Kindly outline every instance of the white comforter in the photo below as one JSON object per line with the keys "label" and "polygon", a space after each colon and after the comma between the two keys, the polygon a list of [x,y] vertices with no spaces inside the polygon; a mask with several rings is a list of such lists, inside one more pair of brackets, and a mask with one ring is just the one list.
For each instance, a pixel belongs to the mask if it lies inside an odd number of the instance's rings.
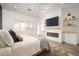
{"label": "white comforter", "polygon": [[21,36],[23,37],[23,42],[18,42],[13,44],[15,45],[12,47],[0,48],[0,55],[13,55],[18,56],[16,55],[20,56],[19,55],[25,56],[24,55],[28,56],[29,55],[30,56],[35,54],[39,51],[41,50],[40,47],[40,41],[36,38],[31,36],[25,35]]}

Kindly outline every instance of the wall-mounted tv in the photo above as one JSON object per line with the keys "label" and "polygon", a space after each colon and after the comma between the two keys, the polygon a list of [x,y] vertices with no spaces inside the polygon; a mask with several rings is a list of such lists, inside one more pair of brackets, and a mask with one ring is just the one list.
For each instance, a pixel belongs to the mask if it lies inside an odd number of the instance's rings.
{"label": "wall-mounted tv", "polygon": [[59,24],[59,17],[57,15],[56,17],[50,18],[46,20],[46,26],[58,26]]}

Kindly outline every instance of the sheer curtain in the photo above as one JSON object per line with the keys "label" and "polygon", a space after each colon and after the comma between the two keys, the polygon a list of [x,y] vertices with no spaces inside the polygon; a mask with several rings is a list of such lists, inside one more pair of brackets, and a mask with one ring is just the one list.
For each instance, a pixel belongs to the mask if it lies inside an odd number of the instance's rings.
{"label": "sheer curtain", "polygon": [[24,33],[28,30],[32,29],[32,24],[25,22],[16,22],[14,25],[14,30],[19,33],[23,34]]}

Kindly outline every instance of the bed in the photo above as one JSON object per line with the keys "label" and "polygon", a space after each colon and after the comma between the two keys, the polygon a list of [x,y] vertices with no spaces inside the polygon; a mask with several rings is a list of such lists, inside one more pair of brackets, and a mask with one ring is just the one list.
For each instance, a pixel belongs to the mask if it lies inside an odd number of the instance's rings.
{"label": "bed", "polygon": [[21,42],[13,43],[15,44],[11,47],[0,48],[0,55],[5,56],[31,56],[39,52],[39,51],[43,51],[41,50],[45,49],[49,50],[49,47],[50,49],[48,41],[45,40],[47,39],[40,39],[32,36],[26,35],[20,35],[23,37],[23,41]]}
{"label": "bed", "polygon": [[40,47],[40,43],[38,39],[28,35],[23,35],[23,42],[21,42],[15,43],[12,49],[13,55],[32,55],[41,50]]}

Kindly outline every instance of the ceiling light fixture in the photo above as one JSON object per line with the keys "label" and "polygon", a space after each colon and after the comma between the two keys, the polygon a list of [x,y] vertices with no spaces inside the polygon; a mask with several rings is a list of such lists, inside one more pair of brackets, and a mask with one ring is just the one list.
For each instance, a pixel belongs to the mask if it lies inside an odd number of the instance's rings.
{"label": "ceiling light fixture", "polygon": [[26,9],[29,11],[31,11],[31,9]]}

